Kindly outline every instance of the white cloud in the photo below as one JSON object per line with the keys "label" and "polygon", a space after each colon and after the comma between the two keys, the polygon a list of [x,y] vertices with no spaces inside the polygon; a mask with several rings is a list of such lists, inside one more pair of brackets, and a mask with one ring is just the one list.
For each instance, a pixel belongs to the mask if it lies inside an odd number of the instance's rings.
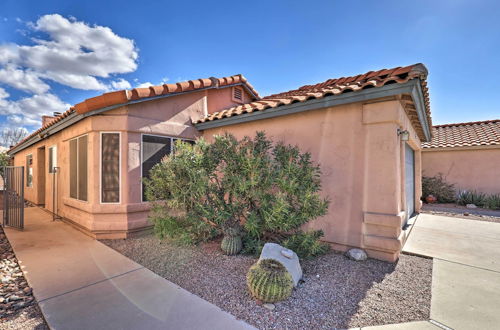
{"label": "white cloud", "polygon": [[40,77],[53,80],[64,85],[79,89],[106,90],[107,86],[96,78],[108,78],[113,74],[134,72],[137,68],[138,51],[134,44],[133,40],[121,37],[115,34],[110,28],[96,25],[90,26],[83,22],[68,19],[56,14],[43,16],[36,22],[29,25],[34,31],[48,34],[49,40],[31,38],[35,45],[16,45],[10,44],[0,45],[0,64],[14,66],[21,70],[29,69]]}
{"label": "white cloud", "polygon": [[126,80],[122,78],[120,78],[120,79],[116,81],[112,81],[110,85],[111,85],[111,89],[116,90],[126,89],[130,89],[131,88],[131,84]]}
{"label": "white cloud", "polygon": [[154,85],[150,82],[143,82],[145,83],[141,83],[136,86],[138,88],[144,88],[149,87]]}
{"label": "white cloud", "polygon": [[115,77],[120,74],[132,72],[137,69],[138,50],[135,45],[133,40],[119,36],[108,27],[96,25],[90,25],[71,16],[66,18],[58,14],[41,16],[36,22],[24,22],[19,19],[15,19],[29,28],[30,33],[37,32],[37,38],[31,38],[32,45],[0,44],[0,83],[33,95],[15,100],[9,100],[9,95],[4,89],[0,87],[0,115],[7,116],[8,122],[25,126],[39,125],[40,121],[39,117],[43,114],[50,114],[55,111],[65,111],[69,106],[50,91],[49,80],[77,89],[106,91],[131,88],[131,84],[126,79]]}
{"label": "white cloud", "polygon": [[15,68],[11,66],[7,66],[6,68],[0,70],[0,82],[11,86],[17,89],[38,94],[47,92],[50,88],[50,86],[41,80],[38,74],[30,70],[22,70]]}

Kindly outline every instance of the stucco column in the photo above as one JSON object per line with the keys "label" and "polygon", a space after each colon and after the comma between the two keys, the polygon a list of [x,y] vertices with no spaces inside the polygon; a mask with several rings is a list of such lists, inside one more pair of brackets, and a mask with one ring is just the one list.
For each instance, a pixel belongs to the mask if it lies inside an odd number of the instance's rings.
{"label": "stucco column", "polygon": [[363,214],[363,246],[368,250],[368,254],[374,257],[392,261],[396,260],[402,245],[402,226],[404,219],[401,202],[402,198],[401,185],[402,187],[401,144],[397,131],[401,124],[401,114],[402,108],[399,101],[387,101],[363,105],[363,123],[365,127],[365,172]]}

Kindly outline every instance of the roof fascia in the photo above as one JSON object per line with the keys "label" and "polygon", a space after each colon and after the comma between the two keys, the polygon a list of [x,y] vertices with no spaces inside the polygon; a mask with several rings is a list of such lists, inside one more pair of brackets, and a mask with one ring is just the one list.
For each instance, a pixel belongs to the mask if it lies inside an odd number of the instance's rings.
{"label": "roof fascia", "polygon": [[418,117],[423,126],[427,125],[424,129],[426,137],[430,137],[430,132],[425,115],[425,107],[423,107],[423,95],[420,87],[420,81],[416,79],[400,84],[391,84],[380,87],[372,88],[359,91],[329,96],[319,99],[314,99],[302,102],[279,106],[275,108],[269,108],[263,111],[257,111],[196,124],[195,127],[200,130],[220,127],[282,116],[297,113],[340,105],[359,102],[365,102],[369,100],[398,95],[403,94],[410,94],[413,98],[419,113]]}
{"label": "roof fascia", "polygon": [[412,98],[416,109],[418,118],[422,126],[426,140],[427,142],[431,141],[432,135],[430,126],[427,118],[425,106],[423,93],[420,80],[421,79],[417,78],[412,80],[414,87],[411,93]]}

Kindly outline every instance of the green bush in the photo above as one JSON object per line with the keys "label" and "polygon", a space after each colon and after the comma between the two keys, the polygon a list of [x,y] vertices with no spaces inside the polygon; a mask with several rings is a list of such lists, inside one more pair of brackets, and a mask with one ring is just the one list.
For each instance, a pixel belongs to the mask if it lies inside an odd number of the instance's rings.
{"label": "green bush", "polygon": [[500,210],[500,194],[491,194],[493,195],[488,195],[485,199],[484,206],[490,209],[496,210]]}
{"label": "green bush", "polygon": [[319,240],[325,234],[320,230],[316,230],[318,231],[300,232],[295,234],[289,237],[282,242],[283,246],[296,252],[299,257],[305,259],[309,259],[316,256],[324,254],[329,251],[330,245]]}
{"label": "green bush", "polygon": [[457,195],[457,204],[462,205],[473,204],[477,206],[478,207],[483,207],[485,206],[486,198],[486,194],[482,193],[479,193],[475,191],[471,191],[463,190],[464,191],[459,191]]}
{"label": "green bush", "polygon": [[430,195],[436,197],[438,203],[450,203],[455,202],[456,198],[456,193],[454,185],[446,182],[441,173],[435,176],[431,177],[422,176],[422,196],[423,200]]}
{"label": "green bush", "polygon": [[213,237],[214,232],[221,234],[230,231],[242,232],[244,251],[257,254],[266,241],[280,242],[292,235],[301,232],[300,227],[314,218],[327,214],[328,201],[320,197],[320,170],[318,165],[313,164],[310,153],[302,153],[297,147],[280,143],[273,144],[261,131],[254,138],[246,137],[239,141],[230,134],[215,137],[214,142],[210,144],[200,138],[194,146],[180,141],[176,142],[175,153],[166,157],[150,171],[150,179],[146,181],[146,192],[148,200],[156,201],[152,217],[157,235],[180,238],[182,241],[195,243]]}

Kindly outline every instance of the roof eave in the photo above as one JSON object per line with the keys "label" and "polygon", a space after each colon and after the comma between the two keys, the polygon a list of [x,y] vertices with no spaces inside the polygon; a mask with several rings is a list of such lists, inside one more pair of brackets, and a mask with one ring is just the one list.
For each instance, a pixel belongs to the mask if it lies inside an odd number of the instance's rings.
{"label": "roof eave", "polygon": [[431,136],[431,132],[426,113],[425,104],[420,79],[416,78],[400,84],[391,84],[380,87],[374,88],[348,93],[333,95],[322,98],[284,105],[273,108],[269,108],[262,111],[256,111],[204,122],[195,124],[196,129],[202,130],[242,123],[264,119],[272,118],[301,112],[358,102],[365,102],[369,100],[376,99],[403,94],[411,94],[417,111],[418,117],[423,129],[426,140],[430,142]]}
{"label": "roof eave", "polygon": [[248,87],[244,82],[240,82],[238,83],[230,84],[222,86],[212,86],[195,90],[193,90],[168,94],[151,97],[142,98],[101,108],[80,114],[76,112],[72,114],[53,125],[48,127],[36,135],[7,151],[7,155],[11,156],[46,138],[87,117],[100,113],[125,106],[149,101],[171,97],[205,90],[212,89],[219,89],[237,86],[241,86],[247,90],[254,98],[259,99]]}

